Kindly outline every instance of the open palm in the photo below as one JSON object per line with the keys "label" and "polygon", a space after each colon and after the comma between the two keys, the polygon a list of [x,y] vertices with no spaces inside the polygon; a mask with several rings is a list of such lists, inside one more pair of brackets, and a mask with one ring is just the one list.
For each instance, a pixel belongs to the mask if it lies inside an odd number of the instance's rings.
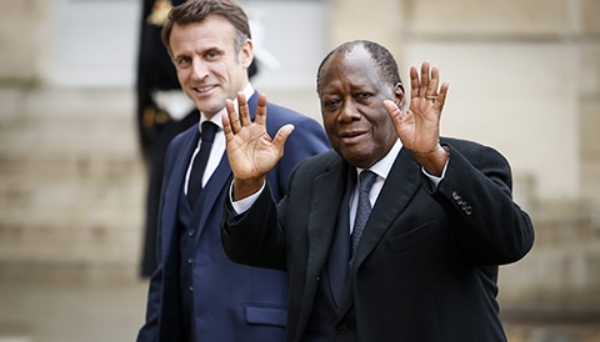
{"label": "open palm", "polygon": [[429,62],[425,61],[421,67],[421,76],[414,65],[410,70],[411,86],[410,100],[408,109],[404,115],[400,110],[392,101],[385,101],[384,104],[394,123],[396,131],[403,144],[404,148],[418,155],[425,155],[434,151],[439,147],[439,129],[441,114],[449,85],[447,82],[441,85],[438,94],[439,76],[439,69],[435,66],[431,71]]}
{"label": "open palm", "polygon": [[244,95],[238,93],[239,115],[235,110],[232,102],[228,99],[226,106],[228,114],[223,116],[223,123],[226,140],[226,148],[230,166],[237,181],[262,179],[276,164],[282,158],[285,142],[293,130],[293,125],[282,126],[273,139],[269,136],[266,130],[266,108],[267,102],[266,97],[263,93],[259,97],[255,115],[255,122],[251,121],[248,105]]}

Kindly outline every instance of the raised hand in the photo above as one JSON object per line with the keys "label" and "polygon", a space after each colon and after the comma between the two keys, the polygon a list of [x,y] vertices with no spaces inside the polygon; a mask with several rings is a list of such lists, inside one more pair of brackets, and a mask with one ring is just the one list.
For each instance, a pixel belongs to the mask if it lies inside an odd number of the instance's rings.
{"label": "raised hand", "polygon": [[418,162],[433,174],[440,174],[447,160],[447,152],[439,145],[439,129],[441,115],[450,83],[444,82],[439,88],[439,69],[435,66],[431,69],[429,61],[422,63],[420,76],[416,67],[411,67],[410,74],[411,81],[410,104],[405,116],[394,102],[386,100],[384,105],[393,121],[397,133],[403,144],[404,148],[414,153]]}
{"label": "raised hand", "polygon": [[226,148],[229,161],[234,177],[234,185],[233,196],[235,201],[255,193],[261,188],[267,173],[273,168],[283,155],[285,142],[294,129],[294,125],[286,125],[280,128],[275,137],[271,139],[266,130],[267,100],[264,94],[259,94],[254,123],[250,118],[250,113],[246,99],[242,93],[238,93],[237,97],[239,105],[239,116],[236,112],[231,100],[226,100],[227,115],[221,116],[226,140]]}

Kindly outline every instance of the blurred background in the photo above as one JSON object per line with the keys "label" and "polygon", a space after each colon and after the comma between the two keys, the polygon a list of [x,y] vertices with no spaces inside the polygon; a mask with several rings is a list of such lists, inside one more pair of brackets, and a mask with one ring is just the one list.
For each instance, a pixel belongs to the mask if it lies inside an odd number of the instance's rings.
{"label": "blurred background", "polygon": [[[427,59],[440,66],[441,78],[451,83],[441,127],[443,135],[471,139],[496,148],[506,156],[513,167],[515,200],[533,216],[537,239],[533,250],[519,263],[501,267],[499,302],[509,341],[600,341],[600,0],[240,0],[240,4],[261,21],[264,28],[263,46],[278,63],[260,66],[252,83],[270,99],[321,120],[314,82],[317,66],[328,50],[347,40],[370,39],[387,46],[397,58],[403,79],[407,81],[409,67]],[[148,281],[139,277],[147,176],[139,144],[135,108],[135,74],[142,0],[0,0],[0,342],[80,342],[133,341],[144,319]]]}

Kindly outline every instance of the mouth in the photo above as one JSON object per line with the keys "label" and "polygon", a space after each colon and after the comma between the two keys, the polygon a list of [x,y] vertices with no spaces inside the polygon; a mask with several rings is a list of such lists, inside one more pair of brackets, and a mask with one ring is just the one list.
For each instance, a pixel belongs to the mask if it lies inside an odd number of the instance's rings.
{"label": "mouth", "polygon": [[211,90],[216,88],[216,86],[212,85],[211,86],[197,87],[193,87],[192,89],[196,92],[201,94],[204,93],[211,91]]}
{"label": "mouth", "polygon": [[353,131],[349,132],[343,132],[339,135],[342,140],[343,141],[348,144],[349,143],[354,143],[362,139],[362,137],[366,135],[367,131]]}

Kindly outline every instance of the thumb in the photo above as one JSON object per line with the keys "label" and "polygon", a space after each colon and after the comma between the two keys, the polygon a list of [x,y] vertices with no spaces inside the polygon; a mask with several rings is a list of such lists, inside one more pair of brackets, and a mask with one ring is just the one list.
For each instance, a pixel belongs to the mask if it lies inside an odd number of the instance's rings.
{"label": "thumb", "polygon": [[283,151],[285,143],[292,132],[294,131],[295,127],[291,124],[287,124],[280,128],[275,136],[273,140],[273,144],[279,151]]}
{"label": "thumb", "polygon": [[400,109],[397,104],[390,100],[385,100],[384,99],[383,104],[390,117],[394,123],[398,123],[402,121],[403,119],[403,115]]}

